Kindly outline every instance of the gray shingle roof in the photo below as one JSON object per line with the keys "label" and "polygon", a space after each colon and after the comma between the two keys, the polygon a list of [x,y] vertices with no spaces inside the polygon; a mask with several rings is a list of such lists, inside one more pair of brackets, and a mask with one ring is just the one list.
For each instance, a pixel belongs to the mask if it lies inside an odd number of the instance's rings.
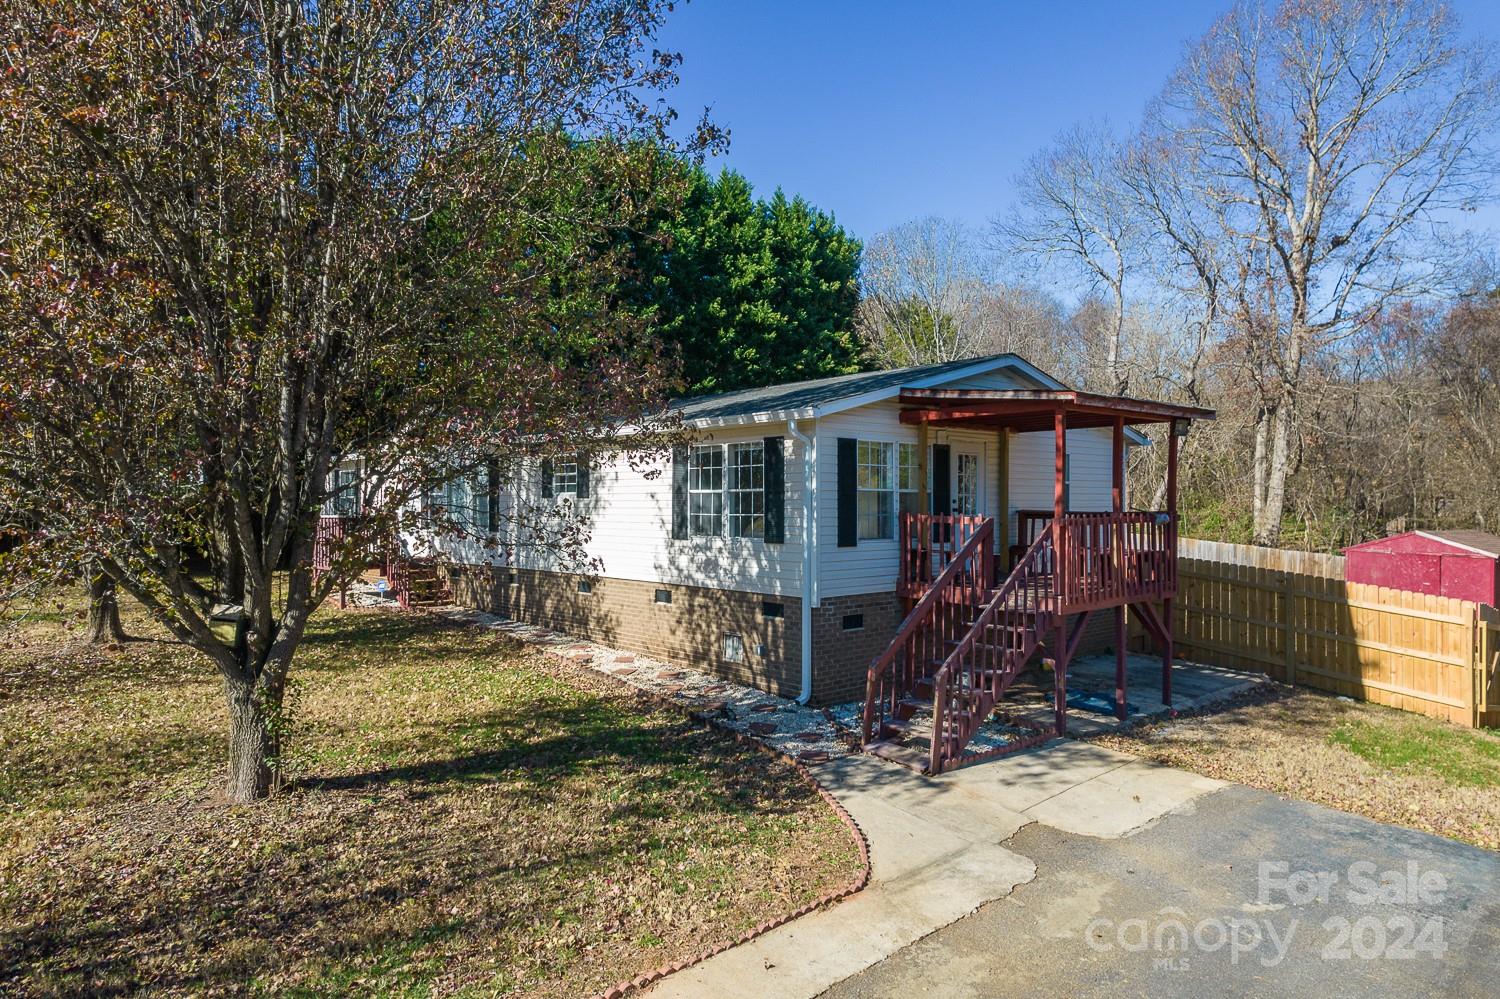
{"label": "gray shingle roof", "polygon": [[1418,533],[1461,546],[1474,549],[1492,557],[1500,557],[1500,536],[1476,530],[1423,530]]}
{"label": "gray shingle roof", "polygon": [[809,409],[882,390],[895,390],[916,381],[1009,358],[1019,361],[1027,368],[1031,366],[1012,352],[934,364],[846,375],[676,400],[670,405],[686,419],[734,419],[755,414]]}

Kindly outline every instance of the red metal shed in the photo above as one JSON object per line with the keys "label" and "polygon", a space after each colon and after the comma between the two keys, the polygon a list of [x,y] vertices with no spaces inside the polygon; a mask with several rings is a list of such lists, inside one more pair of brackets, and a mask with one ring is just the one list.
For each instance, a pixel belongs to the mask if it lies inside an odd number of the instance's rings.
{"label": "red metal shed", "polygon": [[1414,531],[1371,541],[1345,549],[1345,576],[1348,581],[1432,594],[1494,605],[1500,592],[1500,536],[1477,531]]}

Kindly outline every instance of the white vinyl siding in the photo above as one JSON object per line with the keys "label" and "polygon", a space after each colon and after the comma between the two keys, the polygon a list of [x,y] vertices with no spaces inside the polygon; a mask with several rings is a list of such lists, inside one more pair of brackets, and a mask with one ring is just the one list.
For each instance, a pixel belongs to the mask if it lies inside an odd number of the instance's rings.
{"label": "white vinyl siding", "polygon": [[[599,575],[676,586],[716,587],[777,596],[798,596],[801,588],[803,501],[802,445],[786,434],[785,424],[762,424],[753,428],[717,429],[702,440],[713,447],[741,444],[755,449],[763,461],[763,438],[768,435],[784,436],[785,543],[769,544],[763,540],[763,509],[751,537],[730,537],[725,529],[717,535],[672,539],[672,480],[670,459],[664,456],[637,469],[624,457],[601,456],[590,465],[590,497],[579,501],[577,510],[589,523],[588,555],[600,559]],[[455,559],[476,565],[496,560],[497,551],[492,547],[454,543],[446,545]],[[526,552],[517,560],[521,568],[557,569],[556,561],[540,553]],[[539,477],[534,471],[520,477],[532,502],[539,500]],[[724,468],[726,484],[731,480],[730,468]],[[763,507],[763,480],[759,478],[761,501]],[[502,511],[510,500],[502,497]]]}
{"label": "white vinyl siding", "polygon": [[[1067,431],[1069,493],[1069,510],[1076,512],[1110,511],[1112,504],[1112,428],[1090,428]],[[1014,542],[1015,510],[1052,510],[1054,500],[1054,435],[1049,431],[1012,435],[1010,445],[1009,529]]]}
{"label": "white vinyl siding", "polygon": [[855,547],[838,547],[838,480],[837,455],[839,438],[853,438],[859,441],[912,445],[914,451],[917,440],[917,428],[899,423],[900,406],[894,400],[859,407],[821,419],[818,423],[818,507],[820,519],[818,542],[820,564],[817,583],[818,599],[893,590],[897,573],[897,539],[893,537],[860,540]]}
{"label": "white vinyl siding", "polygon": [[[724,527],[719,533],[672,540],[672,480],[670,462],[662,457],[653,467],[635,469],[626,458],[601,457],[591,468],[590,497],[579,502],[577,510],[589,523],[588,555],[600,560],[600,575],[674,586],[703,586],[794,597],[800,595],[803,527],[803,446],[788,434],[785,423],[770,421],[742,427],[719,427],[701,434],[699,444],[759,446],[766,435],[785,436],[785,544],[766,544],[755,524],[754,496],[762,491],[736,477],[736,463],[742,452],[726,453],[723,469]],[[838,548],[837,438],[889,443],[894,456],[894,508],[915,509],[918,429],[899,423],[900,404],[892,400],[862,406],[800,425],[817,436],[817,599],[893,590],[898,556],[895,536],[862,540],[854,547]],[[1013,532],[1015,509],[1050,509],[1052,502],[1052,435],[1044,432],[1011,436],[1007,529]],[[1075,511],[1107,510],[1110,503],[1110,430],[1070,430],[1070,498]],[[955,463],[962,448],[980,455],[979,512],[994,516],[999,470],[999,432],[933,431],[930,440],[953,446]],[[988,388],[1035,387],[1029,380],[1010,370],[950,382],[951,387]],[[466,545],[453,556],[476,564],[495,559],[495,549]],[[548,557],[527,553],[518,562],[524,568],[557,568]],[[533,467],[518,477],[525,489],[539,494],[540,480]],[[751,536],[734,537],[729,518],[738,511]]]}

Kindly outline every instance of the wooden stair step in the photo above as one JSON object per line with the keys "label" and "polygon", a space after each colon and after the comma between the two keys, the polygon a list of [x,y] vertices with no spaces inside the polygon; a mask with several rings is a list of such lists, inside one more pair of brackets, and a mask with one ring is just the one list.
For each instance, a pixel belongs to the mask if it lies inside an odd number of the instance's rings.
{"label": "wooden stair step", "polygon": [[890,740],[877,740],[866,745],[866,751],[878,757],[922,772],[926,770],[929,760],[928,753],[924,750],[909,746]]}

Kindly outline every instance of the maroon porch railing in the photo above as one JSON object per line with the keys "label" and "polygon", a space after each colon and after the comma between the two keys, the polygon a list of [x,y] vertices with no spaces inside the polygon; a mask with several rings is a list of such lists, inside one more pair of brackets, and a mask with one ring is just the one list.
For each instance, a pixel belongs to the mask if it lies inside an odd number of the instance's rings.
{"label": "maroon porch railing", "polygon": [[[912,695],[919,681],[926,681],[947,656],[948,643],[961,639],[969,630],[977,610],[988,598],[995,572],[993,519],[980,518],[980,523],[932,581],[900,626],[886,650],[874,660],[867,673],[867,693],[863,717],[863,739],[867,743],[875,739],[902,700]],[[931,551],[920,544],[909,549],[922,558],[922,565],[930,565]]]}
{"label": "maroon porch railing", "polygon": [[[366,566],[379,566],[387,581],[388,591],[403,609],[411,610],[412,603],[410,559],[402,554],[399,541],[393,538],[384,546],[372,545],[364,552]],[[336,515],[324,515],[319,517],[315,532],[313,551],[314,578],[331,571],[336,557],[348,558],[353,553],[342,551],[348,538],[350,517]],[[339,607],[347,607],[347,589],[339,587]]]}
{"label": "maroon porch railing", "polygon": [[936,579],[983,526],[992,523],[990,518],[974,515],[941,515],[914,513],[901,513],[898,522],[901,558],[896,594],[906,600],[918,600],[933,584]]}
{"label": "maroon porch railing", "polygon": [[316,575],[325,572],[331,568],[333,551],[342,545],[347,533],[346,518],[339,516],[326,515],[320,516],[316,526],[313,551],[313,567]]}
{"label": "maroon porch railing", "polygon": [[[1062,560],[1057,589],[1065,613],[1175,596],[1177,585],[1176,562],[1176,522],[1166,512],[1105,512],[1068,513],[1064,516],[1059,547]],[[1046,533],[1053,517],[1052,511],[1024,510],[1017,512],[1018,536],[1024,546]]]}

